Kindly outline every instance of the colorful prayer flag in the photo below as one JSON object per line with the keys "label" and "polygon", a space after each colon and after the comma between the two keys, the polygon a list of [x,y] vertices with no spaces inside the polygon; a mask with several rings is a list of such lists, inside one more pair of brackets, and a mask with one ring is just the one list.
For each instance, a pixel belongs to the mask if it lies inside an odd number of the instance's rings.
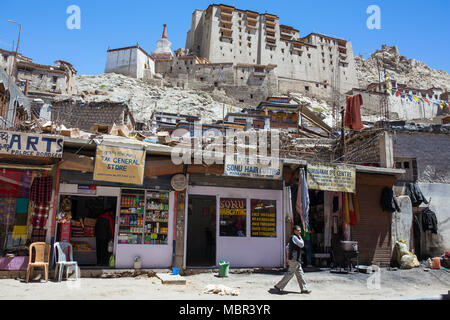
{"label": "colorful prayer flag", "polygon": [[417,96],[413,96],[413,97],[418,103],[419,100]]}
{"label": "colorful prayer flag", "polygon": [[424,101],[420,96],[419,99],[423,104],[424,102]]}
{"label": "colorful prayer flag", "polygon": [[396,97],[397,97],[401,96],[401,92],[398,90],[396,93]]}
{"label": "colorful prayer flag", "polygon": [[408,95],[409,100],[412,102],[413,100],[412,101],[412,96],[410,95]]}
{"label": "colorful prayer flag", "polygon": [[429,104],[431,103],[425,98],[422,99]]}

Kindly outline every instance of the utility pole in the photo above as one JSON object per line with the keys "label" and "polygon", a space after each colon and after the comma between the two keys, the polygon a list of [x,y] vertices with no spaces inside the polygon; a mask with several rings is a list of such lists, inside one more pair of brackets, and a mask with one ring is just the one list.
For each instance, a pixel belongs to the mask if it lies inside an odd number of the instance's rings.
{"label": "utility pole", "polygon": [[18,50],[20,42],[22,26],[22,24],[20,24],[14,21],[10,20],[7,21],[10,23],[14,23],[18,25],[19,27],[19,31],[18,40],[14,57],[14,60],[13,65],[11,71],[11,75],[12,73],[12,72],[16,66],[17,60]]}
{"label": "utility pole", "polygon": [[341,140],[342,152],[341,159],[342,157],[342,162],[345,162],[345,154],[346,150],[345,141],[345,109],[343,106],[341,109]]}

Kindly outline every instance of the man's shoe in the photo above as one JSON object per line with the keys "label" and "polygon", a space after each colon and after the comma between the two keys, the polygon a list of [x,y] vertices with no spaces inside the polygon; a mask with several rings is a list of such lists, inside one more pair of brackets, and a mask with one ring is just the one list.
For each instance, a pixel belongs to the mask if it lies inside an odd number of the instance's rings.
{"label": "man's shoe", "polygon": [[302,290],[301,293],[304,294],[309,294],[313,291],[309,290]]}
{"label": "man's shoe", "polygon": [[274,290],[275,290],[277,294],[278,292],[278,294],[282,292],[282,290],[275,286],[274,285]]}

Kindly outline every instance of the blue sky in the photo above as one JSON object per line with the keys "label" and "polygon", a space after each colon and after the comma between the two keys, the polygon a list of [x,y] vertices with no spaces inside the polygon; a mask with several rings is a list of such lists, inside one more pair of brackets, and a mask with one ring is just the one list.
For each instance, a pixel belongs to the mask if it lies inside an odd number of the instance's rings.
{"label": "blue sky", "polygon": [[[190,27],[192,13],[196,9],[206,9],[211,2],[203,0],[180,1],[130,0],[126,1],[84,0],[24,0],[22,1],[4,1],[0,15],[0,48],[11,50],[13,42],[17,42],[18,26],[6,21],[10,19],[23,24],[19,51],[26,56],[32,57],[36,63],[50,64],[59,59],[70,61],[81,74],[99,74],[103,72],[106,60],[106,51],[108,47],[113,48],[132,45],[137,43],[148,52],[155,51],[156,41],[161,38],[163,23],[168,24],[168,36],[175,49],[185,46],[186,34]],[[227,1],[223,0],[217,2],[262,13],[267,12],[278,15],[282,24],[290,25],[300,30],[301,36],[315,32],[337,37],[352,41],[355,56],[361,54],[366,58],[383,44],[397,45],[401,55],[423,61],[431,67],[450,72],[450,26],[447,15],[450,11],[450,0],[432,0],[428,1],[416,0],[319,0],[271,1],[265,0]],[[65,11],[69,5],[78,5],[81,10],[81,30],[68,30],[65,22],[69,16]],[[378,5],[381,10],[381,30],[369,30],[365,24],[369,16],[366,12],[369,5]]]}

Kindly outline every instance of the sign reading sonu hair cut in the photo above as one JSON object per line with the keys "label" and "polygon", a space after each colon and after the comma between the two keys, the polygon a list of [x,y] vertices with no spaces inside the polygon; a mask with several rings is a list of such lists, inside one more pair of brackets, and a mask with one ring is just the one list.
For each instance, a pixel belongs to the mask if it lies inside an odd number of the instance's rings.
{"label": "sign reading sonu hair cut", "polygon": [[98,145],[97,148],[94,172],[94,181],[102,181],[129,184],[142,185],[144,176],[146,151],[144,150],[138,150],[132,149]]}
{"label": "sign reading sonu hair cut", "polygon": [[62,158],[63,152],[63,146],[64,140],[62,136],[44,135],[31,133],[15,132],[2,130],[0,133],[0,154],[7,154],[21,156],[43,157],[54,158]]}

